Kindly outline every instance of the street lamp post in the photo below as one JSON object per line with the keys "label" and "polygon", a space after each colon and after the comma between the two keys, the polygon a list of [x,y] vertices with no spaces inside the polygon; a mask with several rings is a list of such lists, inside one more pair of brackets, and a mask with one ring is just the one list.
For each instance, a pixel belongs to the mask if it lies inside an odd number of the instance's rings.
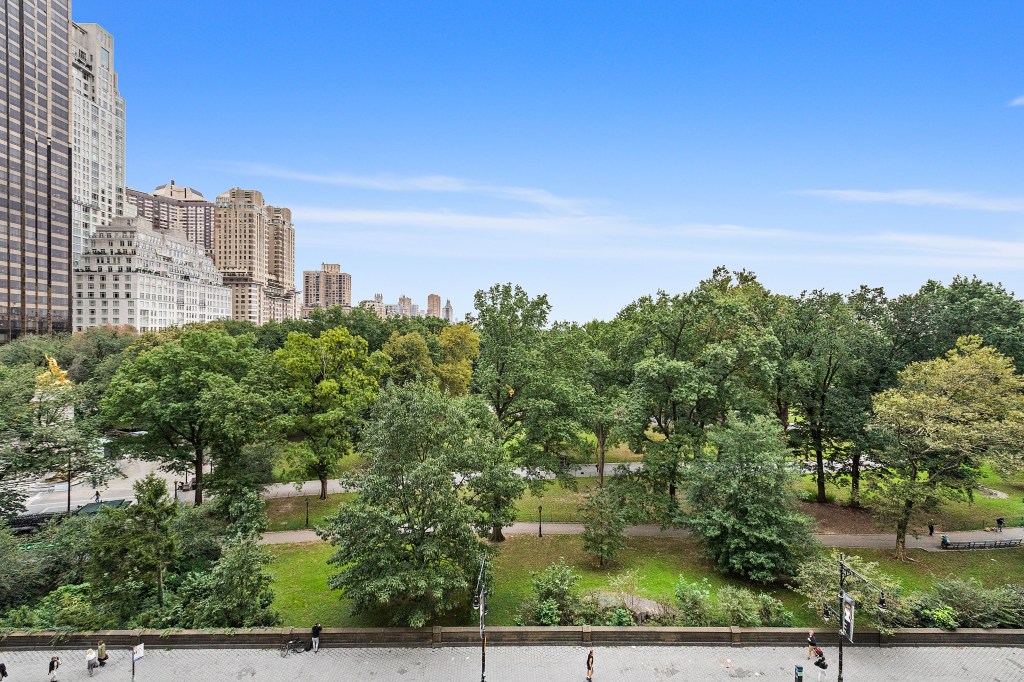
{"label": "street lamp post", "polygon": [[[855,577],[863,583],[879,593],[878,609],[883,611],[886,607],[884,591],[845,563],[845,555],[841,554],[838,561],[840,574],[839,587],[839,596],[840,608],[838,612],[826,603],[823,604],[823,615],[826,620],[831,616],[835,616],[839,623],[838,664],[838,675],[837,682],[843,682],[844,646],[844,637],[853,642],[853,601],[845,592],[845,581],[848,576]],[[849,617],[846,616],[849,604]]]}
{"label": "street lamp post", "polygon": [[539,537],[543,537],[542,530],[542,505],[538,505],[538,531]]}
{"label": "street lamp post", "polygon": [[479,611],[479,621],[480,635],[482,644],[481,653],[481,682],[486,682],[486,635],[485,624],[487,589],[485,572],[487,558],[486,553],[483,556],[476,589],[473,599],[473,608]]}

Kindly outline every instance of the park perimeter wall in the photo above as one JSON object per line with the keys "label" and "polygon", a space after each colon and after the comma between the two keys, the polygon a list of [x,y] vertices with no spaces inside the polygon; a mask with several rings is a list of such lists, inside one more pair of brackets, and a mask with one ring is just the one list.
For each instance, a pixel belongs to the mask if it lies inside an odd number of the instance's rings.
{"label": "park perimeter wall", "polygon": [[[807,630],[799,628],[747,628],[733,627],[711,628],[573,626],[569,627],[492,627],[487,629],[488,645],[589,646],[673,645],[768,646],[805,646]],[[85,632],[20,632],[0,633],[0,649],[15,650],[62,648],[86,648],[103,639],[109,648],[127,647],[142,643],[148,648],[200,648],[204,649],[275,648],[292,638],[309,638],[309,629],[266,628],[247,630],[128,630]],[[377,628],[323,629],[320,647],[411,647],[480,646],[480,631],[474,627],[434,627],[430,628]],[[1024,630],[996,629],[963,629],[952,631],[937,629],[901,629],[887,635],[874,630],[856,630],[854,646],[954,646],[1024,647]],[[820,645],[833,646],[839,642],[836,632],[820,632],[816,635]]]}

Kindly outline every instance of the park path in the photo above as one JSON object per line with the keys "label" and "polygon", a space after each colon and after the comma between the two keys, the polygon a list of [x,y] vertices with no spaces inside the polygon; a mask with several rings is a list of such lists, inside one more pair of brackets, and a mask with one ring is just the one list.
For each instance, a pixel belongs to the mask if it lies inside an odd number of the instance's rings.
{"label": "park path", "polygon": [[[893,533],[846,534],[818,533],[814,536],[823,546],[842,548],[895,548],[895,539]],[[951,541],[1011,540],[1024,538],[1024,528],[1008,528],[1002,533],[982,531],[962,531],[945,533]],[[313,530],[269,531],[262,535],[262,543],[267,544],[279,544],[320,541]],[[656,525],[639,525],[626,528],[625,535],[635,537],[689,537],[689,532],[683,529],[663,529]],[[544,523],[542,529],[545,535],[575,535],[583,533],[583,525],[576,523]],[[907,536],[907,547],[929,551],[942,551],[939,545],[940,538],[938,534],[932,538],[925,535],[917,537]],[[504,528],[505,536],[528,535],[538,535],[537,523],[518,522]]]}

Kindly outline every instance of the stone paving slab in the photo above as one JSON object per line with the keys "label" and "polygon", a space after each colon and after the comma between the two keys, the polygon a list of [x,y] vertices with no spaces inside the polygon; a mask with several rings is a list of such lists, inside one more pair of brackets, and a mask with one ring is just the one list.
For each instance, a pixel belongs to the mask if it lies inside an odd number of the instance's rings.
{"label": "stone paving slab", "polygon": [[[283,659],[276,650],[169,650],[151,647],[136,667],[137,682],[276,681],[285,680],[398,681],[402,682],[480,680],[480,649],[475,647],[322,649],[319,653],[291,654]],[[758,680],[793,681],[795,665],[805,665],[805,682],[818,680],[818,671],[805,658],[805,649],[770,647],[595,647],[595,682],[700,681]],[[1021,649],[1005,648],[902,647],[868,648],[846,648],[844,676],[846,682],[879,682],[896,679],[906,682],[1021,682],[1024,678],[1024,653]],[[492,682],[583,682],[587,649],[579,646],[490,647],[487,652],[487,681]],[[46,681],[46,666],[53,651],[0,651],[11,673],[5,682]],[[127,650],[109,650],[110,662],[93,676],[96,681],[130,680],[131,662]],[[63,682],[87,679],[84,651],[57,651],[63,662],[58,679]],[[825,650],[830,664],[822,680],[837,680],[837,651],[832,648]]]}

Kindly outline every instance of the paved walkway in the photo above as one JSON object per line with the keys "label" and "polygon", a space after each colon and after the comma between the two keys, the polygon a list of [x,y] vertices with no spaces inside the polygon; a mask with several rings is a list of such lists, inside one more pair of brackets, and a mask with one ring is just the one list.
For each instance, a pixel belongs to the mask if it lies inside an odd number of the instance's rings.
{"label": "paved walkway", "polygon": [[[282,658],[276,650],[212,649],[165,649],[152,647],[136,665],[137,682],[158,682],[244,680],[253,682],[291,680],[321,680],[403,682],[473,680],[481,678],[480,647],[322,649],[319,653],[301,653]],[[629,647],[595,647],[594,682],[724,682],[740,679],[775,681],[793,681],[795,665],[805,666],[804,682],[818,681],[818,670],[806,660],[804,647],[633,646]],[[885,648],[850,648],[845,651],[844,679],[848,682],[1019,682],[1024,679],[1024,650],[1008,648],[901,647]],[[580,646],[488,647],[486,675],[488,682],[583,682],[587,649]],[[50,655],[60,655],[63,663],[58,672],[61,682],[87,680],[84,650],[3,652],[12,682],[43,680]],[[132,670],[129,651],[108,649],[110,660],[91,680],[128,680]],[[830,665],[823,680],[837,680],[837,653],[833,647],[825,652]]]}
{"label": "paved walkway", "polygon": [[[891,533],[865,534],[822,534],[815,534],[819,542],[826,547],[873,548],[895,548],[895,536]],[[1012,528],[1000,533],[981,531],[967,531],[947,533],[951,541],[974,541],[1024,538],[1024,528]],[[262,539],[265,544],[280,544],[319,541],[318,536],[311,530],[270,531],[263,534]],[[682,529],[663,529],[655,525],[639,525],[626,528],[626,535],[640,537],[689,537],[689,531]],[[575,535],[583,533],[583,525],[575,523],[543,523],[543,533],[547,535]],[[939,545],[940,539],[938,534],[933,537],[924,536],[907,538],[907,547],[932,551],[942,551]],[[536,535],[538,531],[537,523],[518,522],[504,528],[504,535]]]}

